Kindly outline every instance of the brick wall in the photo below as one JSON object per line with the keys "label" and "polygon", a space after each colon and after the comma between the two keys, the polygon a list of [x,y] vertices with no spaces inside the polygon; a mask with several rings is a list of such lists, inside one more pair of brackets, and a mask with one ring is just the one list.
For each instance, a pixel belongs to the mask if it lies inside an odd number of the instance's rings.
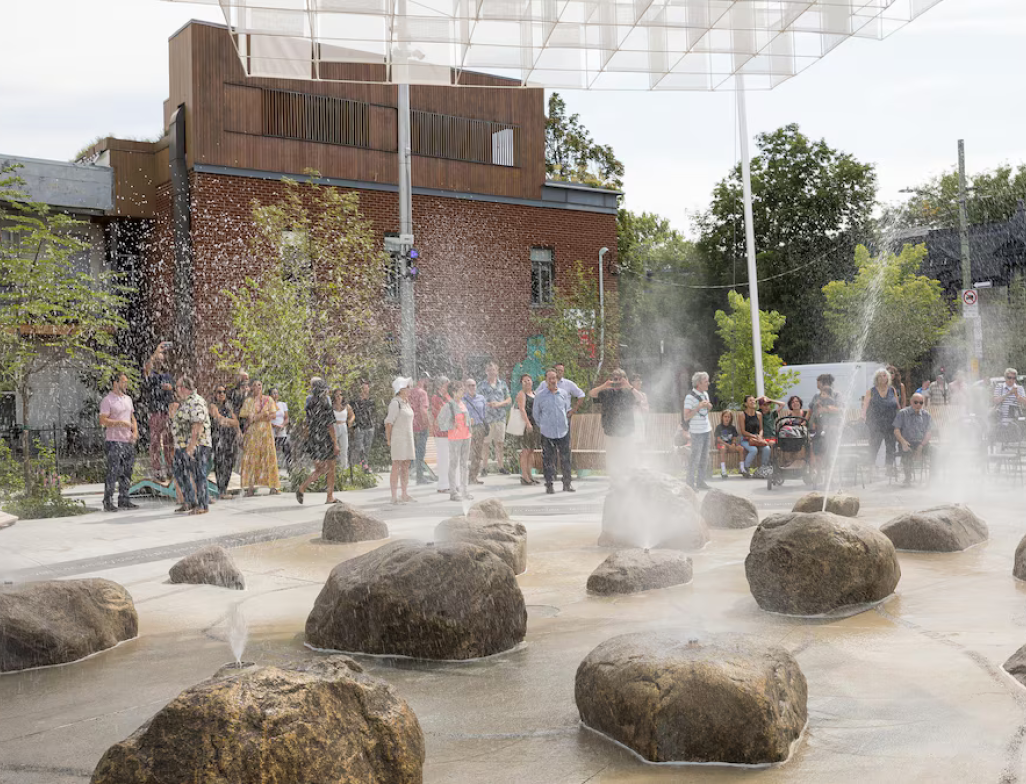
{"label": "brick wall", "polygon": [[[525,355],[527,338],[534,333],[530,325],[531,246],[543,246],[555,249],[556,285],[563,284],[574,260],[586,260],[596,271],[599,248],[610,247],[607,263],[614,261],[616,245],[616,215],[436,197],[414,196],[413,219],[420,259],[416,295],[417,338],[446,338],[458,364],[474,355],[491,354],[505,373]],[[274,180],[191,173],[193,250],[197,315],[194,371],[205,389],[216,374],[210,347],[228,331],[227,301],[221,290],[238,285],[245,276],[255,274],[263,262],[247,250],[252,202],[273,203],[282,194],[282,185]],[[170,259],[170,194],[158,192],[157,241],[152,250],[151,272],[158,294],[150,299],[164,324],[172,295]],[[360,191],[360,209],[380,233],[398,230],[398,194],[378,191]],[[398,306],[384,305],[398,332]],[[606,291],[616,291],[616,277],[606,275]]]}

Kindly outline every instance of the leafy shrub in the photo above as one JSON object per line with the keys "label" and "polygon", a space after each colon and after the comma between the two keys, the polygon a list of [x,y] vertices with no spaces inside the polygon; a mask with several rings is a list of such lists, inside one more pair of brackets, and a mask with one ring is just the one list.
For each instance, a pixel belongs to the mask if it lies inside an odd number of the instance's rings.
{"label": "leafy shrub", "polygon": [[6,512],[24,520],[82,515],[91,511],[82,501],[68,498],[63,496],[58,489],[51,489],[45,491],[41,490],[30,495],[24,493],[20,493],[10,498],[4,502],[1,508]]}
{"label": "leafy shrub", "polygon": [[[335,481],[335,491],[347,491],[367,489],[375,487],[378,481],[378,476],[374,473],[369,473],[357,466],[352,468],[352,481],[350,481],[350,473],[349,469],[336,468]],[[289,486],[294,493],[301,485],[312,472],[309,468],[294,467],[289,476]],[[308,488],[308,492],[325,492],[327,487],[326,477],[321,477]]]}
{"label": "leafy shrub", "polygon": [[24,478],[22,465],[15,459],[6,441],[0,440],[0,499],[24,491]]}

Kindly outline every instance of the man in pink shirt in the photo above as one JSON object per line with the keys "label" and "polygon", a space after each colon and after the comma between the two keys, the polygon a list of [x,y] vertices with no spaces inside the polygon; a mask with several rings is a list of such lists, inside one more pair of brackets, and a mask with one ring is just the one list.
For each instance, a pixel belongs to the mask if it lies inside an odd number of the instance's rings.
{"label": "man in pink shirt", "polygon": [[408,394],[408,400],[414,412],[413,428],[414,436],[416,479],[416,484],[421,485],[429,483],[424,477],[426,447],[428,437],[430,433],[430,417],[429,400],[427,388],[430,383],[430,377],[426,372],[422,372],[416,387],[412,388]]}
{"label": "man in pink shirt", "polygon": [[[132,400],[127,394],[128,376],[120,372],[115,378],[110,392],[100,403],[99,423],[105,430],[105,451],[107,463],[107,470],[103,500],[104,511],[115,512],[121,509],[139,508],[128,499],[135,456],[135,444],[138,438],[138,428]],[[116,482],[119,486],[119,499],[116,507],[112,501]]]}

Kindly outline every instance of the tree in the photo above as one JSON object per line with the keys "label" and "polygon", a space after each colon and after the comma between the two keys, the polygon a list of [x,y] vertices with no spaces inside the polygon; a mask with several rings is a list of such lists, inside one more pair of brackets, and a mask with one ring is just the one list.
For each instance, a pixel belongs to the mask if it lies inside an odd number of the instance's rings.
{"label": "tree", "polygon": [[[1007,220],[1015,214],[1020,200],[1026,199],[1026,163],[1021,163],[1016,167],[1005,165],[968,177],[967,217],[970,224],[982,224]],[[906,204],[891,212],[890,222],[897,227],[938,229],[958,227],[958,172],[953,170],[912,189],[914,194]]]}
{"label": "tree", "polygon": [[[539,358],[546,369],[559,362],[565,365],[566,376],[587,390],[596,379],[597,365],[602,354],[600,347],[601,310],[599,306],[597,273],[577,260],[570,271],[568,284],[555,287],[552,306],[532,316],[532,325],[544,338],[544,349]],[[616,351],[619,341],[619,309],[615,293],[605,293],[605,338],[604,367],[610,371],[616,359]]]}
{"label": "tree", "polygon": [[[716,377],[717,392],[722,401],[739,406],[743,401],[745,396],[756,392],[756,384],[753,349],[750,301],[737,292],[729,291],[728,298],[730,313],[719,310],[714,314],[718,333],[726,349],[719,359],[719,371]],[[783,315],[775,311],[760,311],[763,375],[766,396],[778,398],[797,381],[797,373],[783,370],[784,363],[781,358],[771,353],[786,319]]]}
{"label": "tree", "polygon": [[549,100],[548,115],[546,122],[546,174],[553,179],[579,183],[596,187],[619,189],[623,187],[624,166],[609,145],[601,145],[595,142],[590,133],[583,125],[578,114],[567,115],[565,102],[558,93],[552,93]]}
{"label": "tree", "polygon": [[[794,123],[756,137],[759,153],[752,159],[753,223],[756,240],[760,304],[787,317],[779,342],[779,354],[792,364],[822,360],[830,347],[824,345],[825,330],[821,289],[828,281],[852,277],[852,251],[870,228],[876,193],[876,179],[872,165],[859,162],[852,155],[831,148],[824,140],[812,141]],[[741,168],[739,163],[715,188],[710,209],[695,222],[701,235],[698,245],[705,266],[707,284],[742,287],[748,282],[742,200]],[[723,301],[711,298],[710,309]]]}
{"label": "tree", "polygon": [[825,314],[827,327],[847,356],[862,359],[870,357],[885,361],[901,369],[909,369],[938,344],[952,323],[952,313],[943,298],[940,282],[918,274],[927,252],[924,244],[914,246],[906,244],[899,255],[887,252],[873,258],[865,246],[859,245],[854,256],[857,274],[853,281],[832,281],[822,289],[828,305]]}
{"label": "tree", "polygon": [[90,245],[78,235],[85,223],[51,209],[49,205],[31,201],[22,190],[25,181],[17,175],[18,164],[0,167],[0,207],[4,233],[0,246],[0,384],[8,384],[17,393],[22,409],[26,491],[31,494],[33,478],[28,470],[30,441],[27,427],[31,416],[33,380],[49,368],[70,361],[85,370],[99,371],[105,384],[118,372],[127,372],[133,380],[139,376],[116,352],[117,332],[129,326],[121,314],[131,291],[111,272],[94,275],[74,269],[73,256],[90,250]]}
{"label": "tree", "polygon": [[694,245],[679,232],[671,227],[669,220],[654,213],[644,212],[639,214],[620,208],[617,217],[617,233],[618,237],[617,260],[623,270],[643,271],[646,264],[657,263],[671,263],[688,257],[692,254]]}
{"label": "tree", "polygon": [[360,378],[375,378],[387,371],[389,353],[382,310],[387,258],[369,220],[359,212],[359,195],[334,188],[285,180],[285,193],[277,205],[252,204],[253,233],[250,244],[253,255],[269,262],[260,274],[246,278],[238,289],[224,292],[230,301],[231,337],[212,348],[222,368],[246,370],[269,385],[276,386],[292,411],[301,417],[310,377],[321,376],[331,384],[349,388]]}

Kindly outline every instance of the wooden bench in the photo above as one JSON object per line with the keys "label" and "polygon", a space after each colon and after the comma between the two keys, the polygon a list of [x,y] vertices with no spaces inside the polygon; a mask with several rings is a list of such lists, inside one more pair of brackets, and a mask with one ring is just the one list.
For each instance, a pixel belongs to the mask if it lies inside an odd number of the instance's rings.
{"label": "wooden bench", "polygon": [[[571,419],[570,437],[573,468],[579,470],[601,470],[605,468],[605,435],[602,429],[600,414],[575,414]],[[650,413],[645,416],[645,437],[638,443],[641,461],[645,465],[658,465],[664,468],[672,467],[674,451],[673,442],[679,426],[679,416],[674,413]],[[534,451],[533,465],[536,470],[542,470],[541,449]]]}

